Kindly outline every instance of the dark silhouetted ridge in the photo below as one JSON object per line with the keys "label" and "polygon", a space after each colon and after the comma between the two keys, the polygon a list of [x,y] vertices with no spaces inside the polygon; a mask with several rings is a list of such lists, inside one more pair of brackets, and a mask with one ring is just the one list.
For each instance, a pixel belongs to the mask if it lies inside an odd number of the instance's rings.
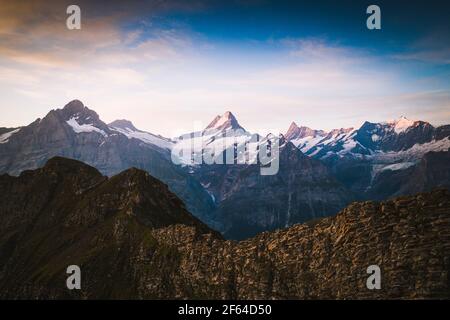
{"label": "dark silhouetted ridge", "polygon": [[[450,193],[446,189],[395,199],[381,203],[368,201],[351,204],[335,216],[295,225],[285,229],[262,233],[253,238],[238,242],[225,240],[186,211],[182,202],[161,182],[142,170],[131,168],[109,179],[101,176],[90,167],[77,161],[57,157],[48,161],[44,168],[31,171],[19,177],[0,176],[0,298],[17,299],[253,299],[449,299],[449,284],[445,275],[449,271],[450,233]],[[374,264],[379,265],[383,273],[382,290],[366,290],[367,267]],[[82,290],[68,290],[65,286],[68,265],[79,265],[82,271]]]}

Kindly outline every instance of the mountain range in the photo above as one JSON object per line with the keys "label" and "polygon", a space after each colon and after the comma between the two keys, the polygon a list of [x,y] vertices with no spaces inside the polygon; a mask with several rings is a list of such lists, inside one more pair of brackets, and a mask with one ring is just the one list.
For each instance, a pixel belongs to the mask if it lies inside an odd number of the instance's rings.
{"label": "mountain range", "polygon": [[[285,134],[280,134],[279,173],[272,176],[261,176],[257,164],[240,164],[230,165],[191,163],[191,154],[178,165],[171,160],[171,150],[184,144],[193,145],[193,140],[200,136],[206,140],[206,148],[215,148],[228,145],[221,140],[231,131],[236,145],[243,143],[253,134],[244,129],[230,111],[218,116],[201,132],[186,133],[180,137],[167,138],[137,129],[129,120],[117,120],[107,125],[93,110],[86,107],[79,100],[73,100],[63,108],[50,111],[45,117],[21,128],[0,128],[0,172],[18,176],[23,171],[41,167],[54,156],[61,156],[82,161],[96,168],[104,175],[112,176],[131,167],[142,169],[163,182],[186,204],[186,209],[212,228],[220,231],[225,237],[233,239],[244,239],[263,231],[286,227],[298,223],[336,214],[353,200],[388,199],[396,196],[432,190],[437,187],[450,187],[449,149],[450,145],[450,125],[435,127],[424,121],[411,121],[403,117],[397,120],[380,123],[365,122],[359,129],[337,129],[329,132],[302,127],[293,123]],[[204,150],[194,150],[194,157],[200,155]],[[261,140],[266,138],[253,133]]]}
{"label": "mountain range", "polygon": [[[450,147],[450,125],[435,127],[425,121],[412,121],[403,116],[396,120],[379,123],[366,122],[358,129],[350,128],[333,130],[328,132],[298,126],[293,122],[286,134],[286,138],[306,154],[325,163],[332,171],[338,180],[357,195],[359,199],[384,199],[400,195],[429,190],[434,186],[450,186],[448,159],[448,151]],[[424,162],[429,156],[433,158],[435,163],[443,169],[441,177],[433,175],[433,168],[429,167],[424,171]],[[413,180],[422,171],[422,183]],[[379,190],[380,184],[389,187],[384,190]],[[415,185],[415,188],[404,188],[408,185]]]}
{"label": "mountain range", "polygon": [[[238,242],[227,240],[189,213],[184,204],[166,185],[143,170],[130,168],[111,177],[104,176],[97,169],[72,159],[53,157],[39,169],[23,171],[19,176],[0,175],[0,299],[430,299],[449,299],[450,207],[450,194],[448,190],[439,190],[382,202],[355,202],[334,216],[275,231],[262,233],[253,238]],[[367,268],[372,265],[380,266],[382,274],[381,290],[369,290],[366,285]],[[81,290],[67,290],[67,266],[78,265],[81,272]],[[105,126],[104,133],[111,134]]]}

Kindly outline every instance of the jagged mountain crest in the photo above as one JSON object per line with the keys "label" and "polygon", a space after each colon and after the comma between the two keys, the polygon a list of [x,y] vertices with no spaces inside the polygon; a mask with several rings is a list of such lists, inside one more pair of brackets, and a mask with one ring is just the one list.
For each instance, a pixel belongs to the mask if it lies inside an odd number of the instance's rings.
{"label": "jagged mountain crest", "polygon": [[61,109],[56,109],[51,111],[42,119],[35,122],[38,126],[62,126],[67,128],[69,133],[72,131],[76,134],[86,133],[101,134],[100,139],[107,139],[119,134],[125,135],[129,139],[136,139],[149,145],[164,149],[170,149],[172,144],[171,140],[164,137],[140,130],[135,127],[131,121],[123,119],[113,121],[109,125],[102,121],[97,113],[86,106],[79,100],[73,100],[67,104]]}
{"label": "jagged mountain crest", "polygon": [[37,128],[48,128],[63,127],[67,134],[73,132],[77,134],[84,133],[91,133],[105,137],[112,133],[106,123],[102,121],[97,113],[87,107],[79,100],[73,100],[60,109],[53,109],[41,120],[35,122]]}
{"label": "jagged mountain crest", "polygon": [[406,131],[416,123],[416,121],[407,119],[406,117],[402,115],[400,118],[393,121],[388,124],[391,124],[393,127],[393,129],[395,133],[399,134]]}
{"label": "jagged mountain crest", "polygon": [[448,136],[448,130],[444,126],[436,128],[424,121],[410,120],[403,115],[399,119],[377,123],[366,121],[358,129],[348,128],[334,129],[328,132],[319,130],[315,130],[305,127],[299,127],[294,121],[290,126],[288,131],[286,137],[304,152],[309,155],[320,158],[338,155],[349,155],[353,154],[366,155],[370,155],[375,152],[401,151],[412,147],[416,144],[422,144],[430,142],[434,139],[439,140]]}
{"label": "jagged mountain crest", "polygon": [[[377,199],[384,199],[388,197],[408,193],[403,185],[415,185],[407,190],[428,190],[426,179],[416,179],[416,184],[410,181],[409,176],[414,172],[421,172],[421,177],[433,175],[433,169],[429,167],[420,171],[416,168],[420,165],[422,159],[431,158],[430,153],[437,152],[448,152],[450,145],[450,125],[435,127],[424,121],[410,120],[404,116],[394,120],[377,123],[366,121],[357,130],[347,129],[332,130],[324,137],[300,137],[293,135],[290,141],[306,154],[311,157],[319,159],[331,169],[339,181],[362,198]],[[444,156],[436,157],[436,162],[440,163],[443,179],[434,178],[432,185],[449,185],[445,183]],[[291,125],[291,132],[295,132],[297,125]]]}
{"label": "jagged mountain crest", "polygon": [[98,127],[102,129],[107,129],[107,125],[101,120],[99,116],[95,111],[90,109],[86,106],[79,100],[73,100],[65,105],[62,109],[58,109],[54,110],[56,112],[60,114],[64,120],[76,119],[76,121],[79,125],[83,125],[88,124]]}
{"label": "jagged mountain crest", "polygon": [[218,115],[214,118],[210,124],[205,128],[205,131],[212,130],[218,130],[218,131],[231,129],[236,130],[240,129],[245,131],[243,127],[239,124],[236,118],[230,111],[226,111],[222,116]]}
{"label": "jagged mountain crest", "polygon": [[325,136],[326,132],[322,130],[314,130],[308,127],[304,126],[299,126],[294,122],[292,122],[287,131],[285,135],[285,136],[288,140],[297,139],[308,137]]}

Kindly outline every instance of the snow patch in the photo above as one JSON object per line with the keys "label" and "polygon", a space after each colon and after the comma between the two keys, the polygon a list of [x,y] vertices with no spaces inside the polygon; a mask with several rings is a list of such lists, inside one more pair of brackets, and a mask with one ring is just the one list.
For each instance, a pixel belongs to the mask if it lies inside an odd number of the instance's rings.
{"label": "snow patch", "polygon": [[311,136],[307,136],[307,137],[297,139],[289,140],[304,153],[308,152],[309,150],[321,141],[324,137],[322,136],[314,136],[316,137]]}
{"label": "snow patch", "polygon": [[433,140],[429,142],[421,144],[415,144],[410,148],[406,150],[402,150],[397,152],[392,151],[386,152],[379,151],[370,156],[375,162],[382,163],[406,162],[417,161],[422,158],[425,153],[429,152],[448,151],[450,148],[450,138],[448,137],[440,140]]}
{"label": "snow patch", "polygon": [[351,139],[348,140],[343,143],[342,148],[344,149],[338,152],[339,154],[343,154],[351,152],[351,150],[357,146],[357,142],[355,140]]}
{"label": "snow patch", "polygon": [[0,136],[0,144],[3,144],[8,142],[10,137],[14,134],[20,131],[21,128],[19,128],[14,130],[13,130],[9,132],[5,133],[1,135]]}
{"label": "snow patch", "polygon": [[112,130],[119,132],[126,136],[129,139],[135,138],[145,143],[155,145],[163,149],[169,149],[169,151],[172,147],[172,142],[167,139],[162,138],[147,132],[140,131],[136,131],[132,129],[127,127],[125,128],[111,127]]}
{"label": "snow patch", "polygon": [[386,166],[381,169],[381,171],[390,170],[392,171],[403,170],[415,165],[415,163],[413,162],[405,162],[401,163],[397,163],[389,165]]}
{"label": "snow patch", "polygon": [[71,126],[73,130],[75,133],[92,132],[97,132],[101,134],[105,137],[108,135],[102,130],[94,126],[92,125],[94,124],[83,124],[81,125],[77,122],[75,117],[73,117],[67,121],[65,122],[70,126]]}
{"label": "snow patch", "polygon": [[234,145],[238,146],[238,150],[244,150],[243,145],[248,144],[248,148],[246,151],[246,159],[249,158],[251,163],[257,155],[256,147],[258,143],[251,142],[249,133],[242,130],[230,131],[220,131],[208,129],[202,132],[196,132],[184,135],[176,139],[176,145],[174,146],[174,150],[183,151],[178,160],[184,164],[192,164],[191,156],[195,159],[200,159],[205,154],[218,156],[227,150],[227,149],[234,148]]}
{"label": "snow patch", "polygon": [[313,156],[320,152],[322,149],[322,147],[316,147],[316,149],[310,154],[308,155],[312,157]]}

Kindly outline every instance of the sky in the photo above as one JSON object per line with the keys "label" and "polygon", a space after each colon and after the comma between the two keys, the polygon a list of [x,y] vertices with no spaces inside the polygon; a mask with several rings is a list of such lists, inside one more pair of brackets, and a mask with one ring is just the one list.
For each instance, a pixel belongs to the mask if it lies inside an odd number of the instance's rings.
{"label": "sky", "polygon": [[[263,134],[270,132],[286,132],[291,122],[317,129],[329,130],[344,127],[359,127],[364,121],[381,122],[405,116],[410,119],[427,121],[435,125],[450,124],[450,4],[446,1],[322,1],[268,1],[264,0],[194,1],[50,1],[0,0],[0,127],[14,127],[28,124],[74,99],[78,99],[98,113],[105,123],[121,118],[131,120],[137,128],[170,137],[208,124],[217,115],[230,110],[246,130]],[[75,3],[81,8],[81,30],[69,30],[66,26],[66,7]],[[366,26],[366,7],[375,3],[381,8],[381,30],[369,30]]]}

